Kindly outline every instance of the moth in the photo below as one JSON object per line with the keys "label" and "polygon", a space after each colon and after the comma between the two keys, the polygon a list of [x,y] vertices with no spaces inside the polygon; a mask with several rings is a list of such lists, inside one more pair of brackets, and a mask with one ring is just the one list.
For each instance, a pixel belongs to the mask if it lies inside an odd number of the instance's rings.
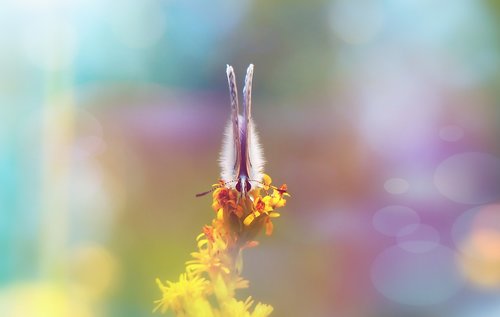
{"label": "moth", "polygon": [[[232,66],[227,65],[226,72],[228,82],[230,99],[231,113],[230,119],[225,130],[219,162],[221,170],[221,179],[224,185],[230,188],[236,189],[239,193],[240,198],[247,197],[250,190],[262,185],[263,171],[265,163],[262,150],[252,117],[252,84],[254,69],[254,65],[250,64],[247,69],[243,91],[243,108],[240,114],[238,92],[234,70]],[[210,191],[196,195],[201,196],[210,192]]]}

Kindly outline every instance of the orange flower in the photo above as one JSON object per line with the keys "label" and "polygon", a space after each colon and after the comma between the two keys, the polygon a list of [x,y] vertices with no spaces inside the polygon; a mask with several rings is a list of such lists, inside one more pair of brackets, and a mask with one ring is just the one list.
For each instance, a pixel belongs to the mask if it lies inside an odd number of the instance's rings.
{"label": "orange flower", "polygon": [[236,207],[236,203],[237,193],[236,191],[225,187],[221,187],[216,189],[213,193],[213,202],[212,206],[215,211],[217,211],[221,208],[227,207],[230,206],[234,208]]}
{"label": "orange flower", "polygon": [[262,214],[263,213],[267,213],[273,210],[273,209],[269,204],[269,199],[266,199],[270,196],[267,196],[263,198],[259,196],[254,202],[254,209],[258,212]]}

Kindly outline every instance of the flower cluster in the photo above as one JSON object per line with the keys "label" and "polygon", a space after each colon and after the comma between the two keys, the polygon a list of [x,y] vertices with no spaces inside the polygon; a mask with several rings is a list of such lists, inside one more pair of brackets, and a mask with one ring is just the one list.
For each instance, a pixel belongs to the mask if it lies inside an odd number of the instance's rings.
{"label": "flower cluster", "polygon": [[162,299],[156,301],[155,311],[159,309],[163,312],[171,308],[177,316],[237,317],[262,317],[269,316],[273,310],[272,306],[260,303],[255,304],[251,297],[242,302],[235,298],[235,290],[249,287],[249,282],[241,277],[242,263],[242,250],[259,245],[255,239],[259,232],[265,231],[266,235],[271,235],[273,231],[272,219],[280,216],[276,209],[285,206],[288,195],[286,185],[276,187],[271,185],[271,179],[268,175],[264,175],[260,188],[255,188],[248,193],[248,197],[241,197],[235,189],[229,188],[222,182],[214,185],[212,209],[214,209],[216,216],[211,225],[203,227],[203,231],[197,238],[198,251],[192,253],[192,260],[186,262],[186,272],[181,275],[178,282],[167,281],[165,285],[159,280],[156,280],[163,295]]}

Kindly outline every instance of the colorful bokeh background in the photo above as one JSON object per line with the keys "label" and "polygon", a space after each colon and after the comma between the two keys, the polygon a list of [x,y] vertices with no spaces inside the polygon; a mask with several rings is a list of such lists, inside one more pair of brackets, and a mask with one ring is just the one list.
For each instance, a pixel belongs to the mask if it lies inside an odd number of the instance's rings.
{"label": "colorful bokeh background", "polygon": [[140,0],[107,1],[89,0],[3,0],[0,8],[0,317],[57,317],[152,316],[153,301],[161,296],[154,279],[177,279],[195,246],[195,237],[213,216],[210,197],[194,198],[218,179],[218,153],[229,110],[225,73],[226,64],[234,65],[241,84],[247,64],[255,63],[253,110],[267,159],[267,171],[277,184],[287,183],[292,196],[270,239],[263,236],[260,247],[246,251],[243,275],[251,281],[251,288],[240,293],[241,299],[249,295],[276,308],[274,316],[411,317],[500,317],[500,1],[491,0],[314,0],[310,1]]}

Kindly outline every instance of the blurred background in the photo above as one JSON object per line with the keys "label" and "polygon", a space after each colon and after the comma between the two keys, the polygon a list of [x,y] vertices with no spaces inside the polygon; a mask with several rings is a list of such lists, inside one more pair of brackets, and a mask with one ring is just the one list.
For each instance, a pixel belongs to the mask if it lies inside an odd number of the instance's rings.
{"label": "blurred background", "polygon": [[266,170],[277,184],[287,183],[292,197],[276,223],[273,237],[262,237],[260,247],[246,251],[244,274],[252,285],[240,294],[275,306],[274,316],[411,317],[415,316],[500,317],[500,2],[495,0],[348,0],[278,1],[125,0],[121,1],[73,0],[5,0],[0,3],[0,313],[3,317],[59,317],[152,316],[153,301],[161,296],[154,279],[177,279],[195,246],[195,237],[213,216],[210,197],[194,198],[218,180],[218,156],[223,130],[229,115],[229,100],[225,72],[226,63],[234,66],[240,85],[248,64],[255,63],[253,112],[266,156]]}

